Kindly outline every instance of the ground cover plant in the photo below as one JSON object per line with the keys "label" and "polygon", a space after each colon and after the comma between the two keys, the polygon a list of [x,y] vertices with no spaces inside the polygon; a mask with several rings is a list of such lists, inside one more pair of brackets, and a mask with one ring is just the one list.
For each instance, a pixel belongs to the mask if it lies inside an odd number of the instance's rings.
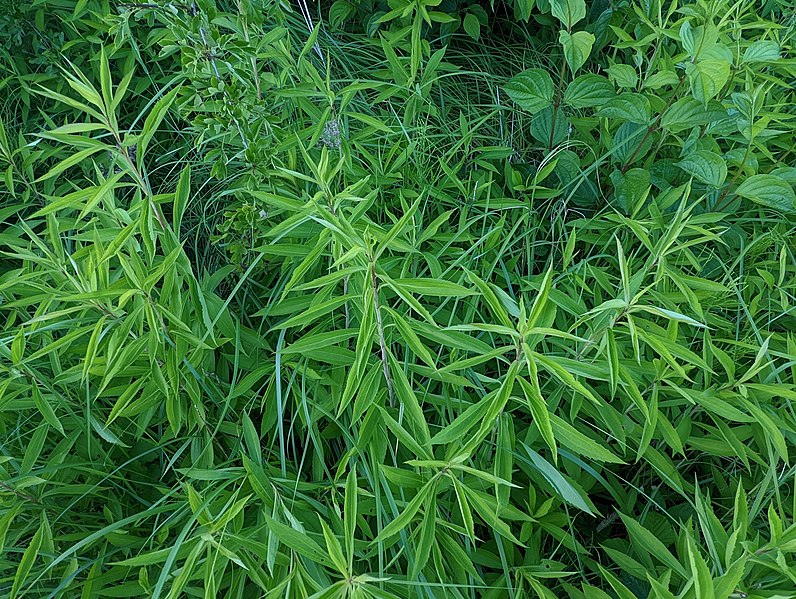
{"label": "ground cover plant", "polygon": [[456,0],[218,1],[11,0],[0,18],[0,327],[0,592],[7,597],[151,597],[711,599],[796,597],[796,450],[796,99],[796,7],[788,0],[518,0],[477,3]]}

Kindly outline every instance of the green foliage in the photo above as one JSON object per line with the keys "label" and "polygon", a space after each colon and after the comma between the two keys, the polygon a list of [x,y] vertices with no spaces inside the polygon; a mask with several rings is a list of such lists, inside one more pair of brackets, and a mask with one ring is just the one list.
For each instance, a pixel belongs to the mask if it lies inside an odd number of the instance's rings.
{"label": "green foliage", "polygon": [[0,313],[0,590],[9,597],[530,597],[687,599],[794,597],[796,390],[796,187],[792,8],[787,2],[538,0],[485,5],[421,0],[289,6],[260,0],[133,3],[17,1],[0,19],[3,112],[0,121]]}

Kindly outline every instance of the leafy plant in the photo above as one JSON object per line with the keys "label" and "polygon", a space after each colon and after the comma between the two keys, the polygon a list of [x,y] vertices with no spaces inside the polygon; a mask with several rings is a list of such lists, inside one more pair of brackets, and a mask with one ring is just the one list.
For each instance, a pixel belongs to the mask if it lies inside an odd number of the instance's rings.
{"label": "leafy plant", "polygon": [[[497,4],[336,2],[315,7],[248,1],[108,5],[90,0],[70,8],[46,0],[54,11],[52,61],[34,59],[34,43],[18,56],[3,55],[5,88],[12,91],[0,127],[2,169],[0,307],[5,318],[0,346],[0,587],[8,596],[487,597],[696,599],[794,597],[794,460],[796,379],[792,38],[796,24],[786,3],[543,0]],[[0,22],[4,36],[19,36],[36,6],[21,3]]]}

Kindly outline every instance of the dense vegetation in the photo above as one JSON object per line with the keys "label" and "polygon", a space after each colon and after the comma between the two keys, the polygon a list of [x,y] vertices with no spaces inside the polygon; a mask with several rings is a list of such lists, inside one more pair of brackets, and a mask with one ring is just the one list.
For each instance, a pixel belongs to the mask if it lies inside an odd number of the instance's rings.
{"label": "dense vegetation", "polygon": [[0,594],[5,597],[151,597],[711,599],[796,597],[796,197],[795,6],[790,0],[388,0],[340,0],[312,5],[261,0],[6,0],[0,15],[0,533]]}

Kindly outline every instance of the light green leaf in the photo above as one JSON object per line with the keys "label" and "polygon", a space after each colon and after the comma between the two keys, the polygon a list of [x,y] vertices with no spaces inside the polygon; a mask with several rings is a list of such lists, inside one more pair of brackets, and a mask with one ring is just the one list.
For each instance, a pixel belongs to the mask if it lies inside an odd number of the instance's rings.
{"label": "light green leaf", "polygon": [[626,462],[600,444],[585,435],[563,419],[554,414],[550,414],[552,430],[560,444],[578,455],[601,462],[610,463],[625,464]]}
{"label": "light green leaf", "polygon": [[180,88],[179,85],[166,94],[157,102],[148,115],[143,126],[138,145],[138,160],[140,161],[145,154],[148,145],[175,99]]}
{"label": "light green leaf", "polygon": [[41,393],[38,388],[38,385],[34,384],[32,387],[32,395],[34,403],[46,422],[51,426],[57,430],[63,435],[65,434],[63,426],[59,418],[58,418],[49,402]]}
{"label": "light green leaf", "polygon": [[571,34],[563,30],[559,32],[559,41],[563,47],[565,58],[573,74],[577,72],[585,63],[589,56],[593,45],[595,41],[594,35],[585,31],[579,31]]}
{"label": "light green leaf", "polygon": [[562,365],[556,357],[543,355],[537,352],[532,352],[533,359],[548,372],[553,375],[566,385],[586,397],[597,405],[600,405],[599,399],[581,383]]}
{"label": "light green leaf", "polygon": [[550,0],[551,12],[559,21],[569,29],[574,25],[586,17],[586,7],[585,0]]}
{"label": "light green leaf", "polygon": [[624,88],[633,88],[637,86],[638,82],[638,74],[635,68],[631,65],[619,63],[612,65],[606,70],[611,81],[618,86]]}
{"label": "light green leaf", "polygon": [[427,497],[435,490],[437,479],[433,477],[420,489],[406,506],[404,511],[382,529],[371,544],[385,540],[398,533],[410,523]]}
{"label": "light green leaf", "polygon": [[41,182],[53,178],[69,168],[85,160],[99,151],[104,148],[93,147],[82,150],[59,162],[48,171],[48,172],[36,179],[36,182]]}
{"label": "light green leaf", "polygon": [[758,174],[748,178],[735,190],[735,194],[763,205],[784,212],[796,212],[796,196],[792,187],[783,179],[775,175]]}
{"label": "light green leaf", "polygon": [[415,278],[392,279],[392,283],[405,291],[416,294],[438,297],[464,297],[477,294],[477,291],[473,290],[452,282],[441,279],[414,277]]}
{"label": "light green leaf", "polygon": [[687,538],[687,547],[690,567],[696,593],[696,599],[715,599],[713,580],[708,567],[704,559],[697,548],[690,534]]}
{"label": "light green leaf", "polygon": [[412,434],[408,431],[389,414],[385,408],[377,406],[382,418],[389,429],[395,435],[399,441],[418,457],[429,459],[433,456],[432,452],[418,442]]}
{"label": "light green leaf", "polygon": [[690,83],[693,96],[706,107],[709,100],[715,97],[728,80],[730,73],[730,62],[723,59],[712,59],[712,58],[693,63],[689,63],[686,68],[686,72]]}
{"label": "light green leaf", "polygon": [[19,560],[14,578],[9,595],[9,599],[15,599],[19,596],[19,592],[39,554],[46,525],[43,518],[40,524],[24,552]]}
{"label": "light green leaf", "polygon": [[430,435],[427,422],[424,415],[419,401],[402,366],[388,349],[387,354],[391,371],[393,376],[392,383],[397,397],[403,406],[405,411],[404,412],[419,442],[427,451],[431,451]]}
{"label": "light green leaf", "polygon": [[482,420],[491,403],[491,396],[487,396],[476,403],[472,404],[444,428],[432,437],[431,442],[432,445],[445,445],[459,439],[464,438],[468,431]]}
{"label": "light green leaf", "polygon": [[551,423],[551,416],[538,385],[538,381],[533,382],[533,377],[536,373],[535,364],[532,370],[532,383],[521,377],[516,378],[523,389],[533,421],[546,443],[553,453],[554,461],[557,456],[556,440]]}
{"label": "light green leaf", "polygon": [[344,576],[351,576],[348,567],[348,563],[343,553],[343,550],[339,540],[319,514],[319,519],[323,532],[329,557],[340,574]]}
{"label": "light green leaf", "polygon": [[655,90],[665,86],[676,86],[679,82],[679,78],[675,72],[671,70],[664,70],[653,74],[644,81],[644,88],[647,88]]}
{"label": "light green leaf", "polygon": [[419,538],[417,542],[415,559],[410,572],[410,579],[415,580],[427,563],[433,546],[435,542],[436,520],[436,514],[437,510],[436,499],[435,495],[430,495],[425,507],[425,513],[422,521],[419,527]]}
{"label": "light green leaf", "polygon": [[780,46],[776,41],[770,40],[756,40],[748,46],[743,55],[742,62],[749,64],[764,62],[773,62],[780,59]]}
{"label": "light green leaf", "polygon": [[348,560],[348,569],[350,570],[353,564],[355,536],[357,525],[358,501],[358,490],[356,465],[351,468],[346,480],[344,502],[344,518],[345,540],[345,547]]}

